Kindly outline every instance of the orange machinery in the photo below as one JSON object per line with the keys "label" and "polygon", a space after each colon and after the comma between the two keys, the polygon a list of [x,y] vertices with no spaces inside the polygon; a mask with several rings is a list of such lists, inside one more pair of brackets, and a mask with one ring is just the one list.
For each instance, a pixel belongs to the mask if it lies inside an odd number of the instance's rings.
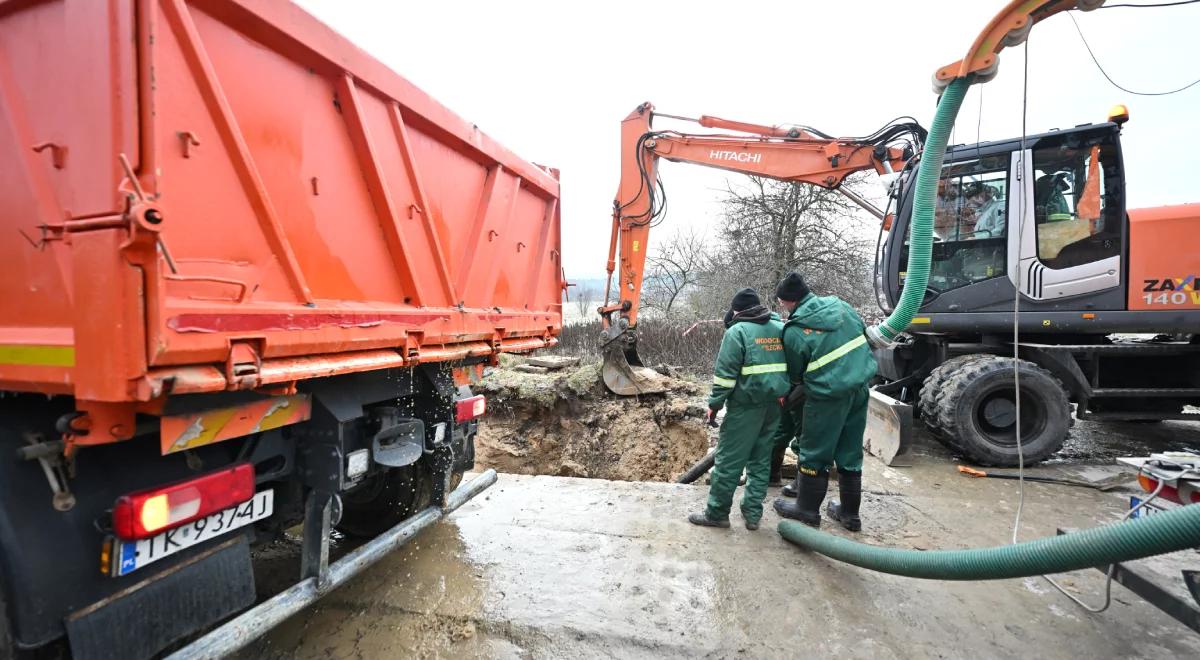
{"label": "orange machinery", "polygon": [[[927,286],[905,336],[875,349],[882,383],[874,389],[865,444],[889,461],[907,448],[915,402],[926,425],[953,449],[986,466],[1038,462],[1060,449],[1074,418],[1136,420],[1197,419],[1193,409],[1200,404],[1200,255],[1190,240],[1200,223],[1200,203],[1128,210],[1121,140],[1128,109],[1118,104],[1104,122],[1004,140],[949,147],[943,164]],[[618,299],[602,306],[605,384],[622,396],[659,391],[661,383],[639,358],[635,333],[650,230],[664,208],[655,168],[658,158],[837,189],[849,173],[865,170],[899,174],[889,185],[888,214],[850,196],[881,219],[880,252],[876,255],[875,290],[882,311],[890,314],[900,301],[909,267],[909,238],[923,129],[895,123],[863,138],[837,138],[803,126],[766,126],[706,117],[695,119],[661,114],[645,103],[623,120],[621,139],[621,179],[614,207],[608,273],[618,275]],[[939,90],[961,76],[981,83],[995,76],[1002,48],[1023,42],[1034,24],[1064,11],[1096,9],[1104,0],[1012,0],[984,27],[962,60],[938,70],[933,81]],[[688,134],[651,128],[655,114],[734,134]],[[1021,444],[1016,442],[1016,392],[1013,361],[1014,320],[1020,331]],[[907,142],[919,153],[896,148]]]}
{"label": "orange machinery", "polygon": [[[621,122],[621,177],[613,208],[612,228],[607,267],[609,282],[606,292],[612,292],[614,271],[617,277],[617,300],[607,300],[599,310],[603,321],[604,383],[619,396],[662,391],[661,382],[638,356],[636,330],[651,227],[663,210],[657,171],[658,158],[795,183],[803,183],[836,190],[884,221],[884,212],[840,184],[852,173],[873,169],[880,174],[898,174],[920,148],[926,133],[915,121],[903,117],[871,135],[858,138],[835,138],[807,126],[767,126],[706,116],[695,118],[656,113],[651,103],[643,103]],[[673,130],[653,130],[652,123],[655,116],[690,122],[726,133],[689,134]]]}
{"label": "orange machinery", "polygon": [[[300,484],[343,527],[376,531],[425,500],[439,502],[473,461],[474,420],[484,406],[469,384],[498,353],[552,347],[561,328],[562,271],[558,172],[523,160],[298,8],[281,0],[0,0],[0,264],[0,484],[0,613],[7,595],[15,643],[32,647],[64,634],[64,617],[137,582],[146,570],[124,576],[119,554],[139,528],[105,523],[117,497],[235,463],[251,462],[259,495],[274,483],[274,526],[300,517],[289,484]],[[196,552],[184,552],[155,566],[168,574]],[[65,552],[54,546],[63,537],[74,540]]]}

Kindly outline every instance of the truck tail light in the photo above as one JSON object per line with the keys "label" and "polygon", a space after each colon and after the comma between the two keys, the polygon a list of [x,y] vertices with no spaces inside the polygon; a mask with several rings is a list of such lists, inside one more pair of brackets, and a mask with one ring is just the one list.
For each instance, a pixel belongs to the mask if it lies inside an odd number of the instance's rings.
{"label": "truck tail light", "polygon": [[485,414],[486,410],[486,399],[482,394],[470,397],[456,401],[456,421],[460,423],[475,419]]}
{"label": "truck tail light", "polygon": [[113,530],[118,537],[128,540],[143,539],[252,499],[255,493],[254,469],[250,463],[243,463],[187,481],[123,496],[117,499],[113,509]]}

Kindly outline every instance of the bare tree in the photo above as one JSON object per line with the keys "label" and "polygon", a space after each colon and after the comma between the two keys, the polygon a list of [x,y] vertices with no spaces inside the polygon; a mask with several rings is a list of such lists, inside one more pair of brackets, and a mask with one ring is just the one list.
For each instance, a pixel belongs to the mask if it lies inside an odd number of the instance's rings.
{"label": "bare tree", "polygon": [[[755,287],[768,303],[775,286],[787,273],[794,270],[803,274],[811,287],[820,294],[836,294],[857,307],[865,307],[871,302],[869,241],[865,239],[858,207],[837,192],[811,185],[790,183],[750,176],[745,185],[735,186],[728,184],[720,233],[720,248],[705,267],[705,279],[695,306],[710,314],[723,308],[734,291],[745,286]],[[854,187],[859,184],[848,180],[844,185]]]}
{"label": "bare tree", "polygon": [[587,319],[594,310],[596,299],[596,291],[591,287],[587,285],[582,285],[575,293],[575,302],[580,319]]}
{"label": "bare tree", "polygon": [[667,318],[680,313],[679,304],[686,300],[686,294],[700,282],[704,275],[703,270],[708,260],[705,234],[690,229],[677,231],[669,240],[660,243],[653,254],[648,257],[647,273],[643,283],[642,304],[643,308],[656,310]]}

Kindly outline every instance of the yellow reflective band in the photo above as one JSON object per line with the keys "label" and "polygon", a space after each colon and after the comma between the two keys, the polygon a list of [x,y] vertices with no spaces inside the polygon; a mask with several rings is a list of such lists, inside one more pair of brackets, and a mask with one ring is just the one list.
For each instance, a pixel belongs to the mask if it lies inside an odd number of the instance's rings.
{"label": "yellow reflective band", "polygon": [[770,364],[748,366],[744,366],[741,371],[741,375],[754,375],[770,373],[785,372],[787,368],[786,363],[772,363]]}
{"label": "yellow reflective band", "polygon": [[31,366],[73,367],[75,363],[75,350],[73,346],[17,345],[0,345],[0,364]]}
{"label": "yellow reflective band", "polygon": [[816,360],[809,363],[806,371],[811,372],[819,369],[851,352],[858,347],[866,344],[866,338],[861,334],[856,337]]}
{"label": "yellow reflective band", "polygon": [[736,379],[729,379],[714,375],[713,384],[716,385],[732,388],[736,385]]}

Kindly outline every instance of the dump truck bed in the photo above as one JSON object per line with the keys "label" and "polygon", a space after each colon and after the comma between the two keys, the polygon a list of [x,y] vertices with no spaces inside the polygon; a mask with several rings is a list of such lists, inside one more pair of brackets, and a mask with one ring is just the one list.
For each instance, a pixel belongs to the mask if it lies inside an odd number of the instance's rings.
{"label": "dump truck bed", "polygon": [[562,287],[557,172],[522,160],[297,7],[277,0],[0,0],[0,232],[0,259],[8,270],[0,282],[0,389],[66,394],[91,402],[152,402],[170,394],[256,388],[313,377],[538,348],[553,344],[561,326]]}

